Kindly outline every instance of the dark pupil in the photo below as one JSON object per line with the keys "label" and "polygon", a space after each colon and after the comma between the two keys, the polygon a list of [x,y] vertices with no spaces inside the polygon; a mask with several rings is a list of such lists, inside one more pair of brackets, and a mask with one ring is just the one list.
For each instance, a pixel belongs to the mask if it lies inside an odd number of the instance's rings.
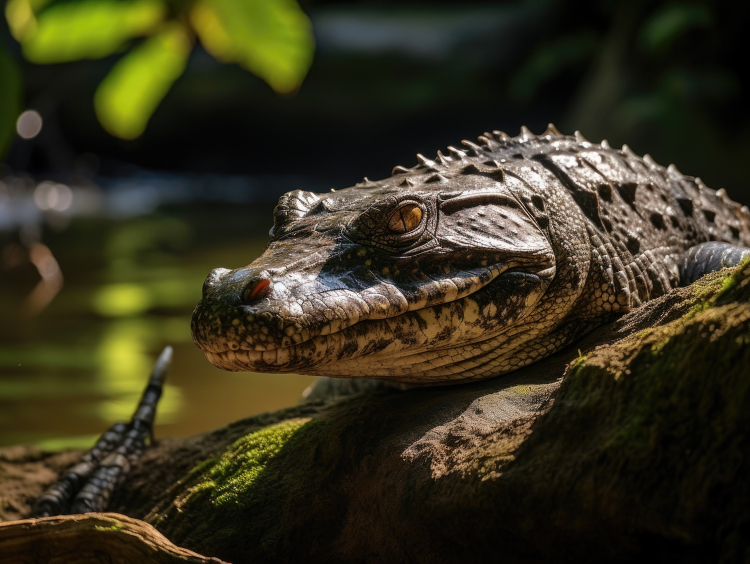
{"label": "dark pupil", "polygon": [[393,214],[389,220],[388,227],[391,232],[400,234],[414,230],[420,224],[422,217],[422,210],[416,204],[409,204],[402,207]]}

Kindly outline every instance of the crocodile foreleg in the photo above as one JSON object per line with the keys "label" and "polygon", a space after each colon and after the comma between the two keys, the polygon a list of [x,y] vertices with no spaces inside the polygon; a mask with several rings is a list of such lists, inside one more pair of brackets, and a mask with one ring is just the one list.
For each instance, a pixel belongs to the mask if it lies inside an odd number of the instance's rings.
{"label": "crocodile foreleg", "polygon": [[139,459],[147,445],[147,438],[153,440],[152,429],[157,406],[172,356],[172,348],[167,346],[157,360],[146,388],[135,412],[129,423],[118,423],[114,425],[103,434],[92,449],[85,453],[79,462],[67,471],[63,477],[46,491],[36,502],[32,509],[32,517],[36,517],[104,511],[112,493],[125,477],[134,463]]}
{"label": "crocodile foreleg", "polygon": [[691,284],[704,275],[722,268],[736,266],[745,258],[750,256],[750,248],[723,242],[710,241],[691,247],[688,251],[680,266],[680,280],[682,287]]}

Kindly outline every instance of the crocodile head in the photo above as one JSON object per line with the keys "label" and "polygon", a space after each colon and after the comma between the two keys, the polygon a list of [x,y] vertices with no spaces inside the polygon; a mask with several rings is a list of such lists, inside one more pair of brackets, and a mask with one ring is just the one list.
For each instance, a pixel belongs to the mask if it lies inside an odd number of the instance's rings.
{"label": "crocodile head", "polygon": [[192,317],[192,337],[212,364],[227,370],[389,379],[400,382],[437,383],[476,376],[497,336],[523,334],[525,319],[534,309],[556,274],[556,259],[547,236],[529,207],[516,196],[515,178],[505,176],[498,167],[470,164],[450,173],[413,172],[325,194],[297,191],[282,196],[275,210],[271,239],[264,253],[248,266],[232,270],[221,268],[212,271],[204,283],[203,296]]}

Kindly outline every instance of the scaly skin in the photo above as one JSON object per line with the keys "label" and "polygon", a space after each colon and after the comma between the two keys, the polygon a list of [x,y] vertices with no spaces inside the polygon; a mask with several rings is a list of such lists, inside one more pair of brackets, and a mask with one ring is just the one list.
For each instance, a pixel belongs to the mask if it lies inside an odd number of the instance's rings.
{"label": "scaly skin", "polygon": [[419,164],[410,169],[397,166],[392,177],[321,195],[296,190],[282,197],[276,209],[270,243],[264,253],[250,265],[235,270],[215,269],[208,277],[192,322],[193,339],[214,365],[229,370],[375,378],[413,384],[443,384],[497,376],[533,362],[569,344],[585,332],[680,284],[680,263],[690,248],[710,240],[750,246],[750,212],[700,181],[633,153],[586,141],[579,134],[564,137],[551,126],[541,137],[525,129],[514,139],[499,131],[479,137],[480,145],[465,141],[463,150],[453,148],[433,161],[419,155]]}

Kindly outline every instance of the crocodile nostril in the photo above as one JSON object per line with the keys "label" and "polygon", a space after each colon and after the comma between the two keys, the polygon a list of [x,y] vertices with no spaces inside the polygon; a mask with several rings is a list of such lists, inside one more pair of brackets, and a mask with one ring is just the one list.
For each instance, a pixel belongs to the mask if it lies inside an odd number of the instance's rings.
{"label": "crocodile nostril", "polygon": [[267,295],[270,289],[271,283],[269,279],[261,279],[250,284],[243,293],[242,300],[245,305],[248,305],[261,299]]}

